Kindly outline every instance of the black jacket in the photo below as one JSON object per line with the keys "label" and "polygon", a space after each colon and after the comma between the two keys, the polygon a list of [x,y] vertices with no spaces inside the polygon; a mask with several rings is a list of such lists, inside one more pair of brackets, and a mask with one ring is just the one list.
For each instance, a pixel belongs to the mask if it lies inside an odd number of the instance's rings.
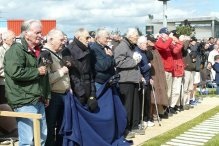
{"label": "black jacket", "polygon": [[64,60],[70,62],[70,65],[68,65],[71,83],[71,87],[74,93],[78,97],[85,97],[87,98],[91,96],[95,97],[96,95],[96,93],[95,86],[91,69],[91,62],[90,53],[90,49],[83,44],[78,39],[74,38],[73,42],[66,48],[62,51],[62,55]]}

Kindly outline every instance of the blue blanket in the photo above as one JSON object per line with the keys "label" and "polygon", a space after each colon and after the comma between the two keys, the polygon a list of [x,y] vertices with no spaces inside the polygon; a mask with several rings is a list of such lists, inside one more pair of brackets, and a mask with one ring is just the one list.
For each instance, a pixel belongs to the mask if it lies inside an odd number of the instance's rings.
{"label": "blue blanket", "polygon": [[84,146],[129,146],[130,144],[124,139],[123,134],[125,130],[126,126],[126,112],[124,108],[116,91],[115,87],[106,88],[105,84],[97,91],[98,103],[99,108],[96,112],[92,113],[88,110],[86,106],[82,106],[79,102],[75,96],[69,93],[65,100],[64,118],[60,132],[64,137],[63,142],[63,146],[73,146],[77,145]]}

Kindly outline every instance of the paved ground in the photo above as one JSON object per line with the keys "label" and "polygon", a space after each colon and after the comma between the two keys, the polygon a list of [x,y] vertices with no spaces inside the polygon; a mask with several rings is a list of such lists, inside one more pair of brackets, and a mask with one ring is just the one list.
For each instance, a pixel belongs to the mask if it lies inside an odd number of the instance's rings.
{"label": "paved ground", "polygon": [[199,124],[188,130],[182,134],[181,134],[170,140],[163,145],[161,146],[192,146],[190,145],[204,146],[206,142],[208,142],[213,137],[217,134],[219,133],[219,113],[217,113],[217,114]]}
{"label": "paved ground", "polygon": [[161,125],[160,127],[156,121],[155,122],[155,127],[146,128],[145,135],[138,135],[133,139],[134,143],[134,146],[140,146],[145,142],[150,139],[166,132],[186,122],[191,120],[205,112],[219,105],[219,98],[213,97],[207,97],[203,99],[202,103],[199,104],[192,109],[183,111],[184,112],[178,112],[178,114],[174,115],[168,119],[165,119],[161,121]]}
{"label": "paved ground", "polygon": [[[155,122],[155,127],[147,128],[145,132],[147,134],[143,135],[135,135],[137,136],[133,139],[134,143],[134,146],[140,146],[145,142],[150,139],[168,131],[198,116],[204,112],[205,112],[219,105],[219,98],[213,97],[207,97],[203,99],[202,103],[199,104],[192,109],[183,111],[184,112],[179,112],[179,113],[167,119],[161,121],[161,125],[160,127],[156,121]],[[13,146],[11,143],[10,145],[6,145],[9,146]],[[17,143],[14,145],[17,146]],[[4,145],[0,145],[1,146],[6,146]]]}

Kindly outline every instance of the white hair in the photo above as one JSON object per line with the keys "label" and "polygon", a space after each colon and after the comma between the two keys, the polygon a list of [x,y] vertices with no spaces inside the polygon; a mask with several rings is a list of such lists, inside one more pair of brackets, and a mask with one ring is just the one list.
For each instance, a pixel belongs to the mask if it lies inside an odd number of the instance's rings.
{"label": "white hair", "polygon": [[2,40],[4,40],[11,36],[11,35],[15,35],[15,33],[14,32],[10,30],[5,30],[7,31],[2,32]]}
{"label": "white hair", "polygon": [[25,30],[26,31],[30,30],[30,28],[33,23],[38,23],[42,28],[42,25],[40,21],[39,20],[31,19],[29,20],[27,20],[22,23],[21,28],[21,37],[24,37]]}
{"label": "white hair", "polygon": [[53,29],[49,31],[46,38],[47,38],[47,41],[49,41],[53,38],[59,36],[64,36],[63,32],[61,30],[57,29]]}
{"label": "white hair", "polygon": [[96,36],[96,38],[105,36],[109,36],[110,34],[107,29],[103,28],[99,28],[98,30],[97,28],[96,34],[95,38]]}
{"label": "white hair", "polygon": [[138,35],[138,32],[136,28],[129,28],[126,34],[126,37],[129,38],[133,36],[134,35]]}
{"label": "white hair", "polygon": [[139,47],[142,43],[146,43],[147,42],[147,38],[145,36],[140,36],[138,39],[137,44]]}
{"label": "white hair", "polygon": [[89,33],[88,32],[85,28],[80,28],[77,30],[76,31],[74,35],[77,39],[78,38],[84,35],[85,32]]}

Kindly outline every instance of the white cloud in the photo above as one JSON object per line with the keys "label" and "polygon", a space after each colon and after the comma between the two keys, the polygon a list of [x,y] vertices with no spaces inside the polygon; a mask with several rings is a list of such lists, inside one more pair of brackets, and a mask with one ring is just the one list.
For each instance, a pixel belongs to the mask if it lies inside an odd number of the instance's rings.
{"label": "white cloud", "polygon": [[[9,0],[0,0],[0,15],[7,19],[31,19],[29,18],[38,19],[57,19],[57,26],[68,34],[72,34],[75,30],[80,27],[85,27],[90,30],[95,30],[99,27],[106,27],[116,31],[117,27],[121,32],[125,32],[128,27],[138,27],[144,31],[145,22],[148,18],[147,14],[153,14],[154,19],[162,19],[163,6],[161,1],[155,0],[93,0],[95,1],[81,0],[78,1],[74,0],[37,0],[39,1],[31,0]],[[184,0],[183,2],[180,0],[172,0],[168,2],[168,10],[167,12],[168,18],[190,17],[200,15],[200,8],[196,6],[198,1],[200,3],[202,2],[195,0]],[[216,12],[207,12],[212,16],[219,16],[219,12],[215,11]],[[207,0],[203,0],[204,5],[211,4]]]}
{"label": "white cloud", "polygon": [[219,12],[210,12],[210,14],[209,15],[213,17],[218,17],[219,19]]}

